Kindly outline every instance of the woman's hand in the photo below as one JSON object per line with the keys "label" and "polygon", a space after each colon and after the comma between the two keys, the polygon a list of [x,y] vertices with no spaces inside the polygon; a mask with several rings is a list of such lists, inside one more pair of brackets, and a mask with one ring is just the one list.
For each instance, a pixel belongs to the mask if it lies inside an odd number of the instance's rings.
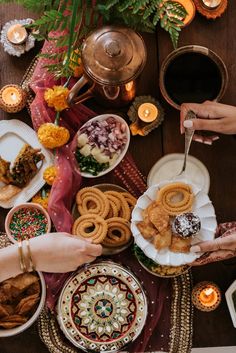
{"label": "woman's hand", "polygon": [[211,241],[202,242],[198,244],[191,247],[190,251],[196,253],[201,252],[206,253],[200,258],[191,264],[194,265],[203,265],[208,263],[227,259],[236,256],[236,233],[234,229],[233,233],[226,236],[220,237],[215,239]]}
{"label": "woman's hand", "polygon": [[[201,130],[212,131],[217,133],[230,134],[236,134],[236,107],[228,105],[222,104],[215,102],[207,101],[201,104],[189,103],[185,103],[181,105],[181,112],[180,116],[181,118],[180,127],[181,133],[184,133],[184,128],[192,128],[195,130]],[[195,134],[193,138],[195,141],[202,142],[208,144],[213,144],[211,143],[219,138],[219,137],[216,133],[211,136],[203,136],[200,134]],[[185,116],[190,109],[192,111],[196,114],[198,118],[193,120],[185,120]]]}
{"label": "woman's hand", "polygon": [[47,272],[61,273],[73,271],[82,264],[94,261],[97,256],[101,255],[102,251],[102,245],[94,245],[89,242],[79,238],[66,233],[51,233],[38,237],[34,238],[30,240],[30,247],[31,249],[33,262],[37,270]]}

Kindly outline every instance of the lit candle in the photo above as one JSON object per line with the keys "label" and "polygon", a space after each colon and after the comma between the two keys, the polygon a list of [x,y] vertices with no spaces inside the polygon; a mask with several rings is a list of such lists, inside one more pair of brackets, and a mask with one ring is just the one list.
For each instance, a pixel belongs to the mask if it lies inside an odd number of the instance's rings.
{"label": "lit candle", "polygon": [[202,0],[202,2],[204,6],[205,7],[209,9],[214,9],[218,7],[221,3],[222,0]]}
{"label": "lit candle", "polygon": [[158,114],[158,110],[156,106],[154,104],[150,103],[144,103],[140,105],[138,109],[138,115],[140,119],[144,122],[145,122],[149,123],[153,121],[157,118]]}
{"label": "lit candle", "polygon": [[17,85],[11,84],[13,85],[7,85],[3,87],[0,91],[0,108],[5,111],[10,113],[14,113],[19,111],[23,109],[26,103],[26,100],[27,96],[25,91],[18,85]]}
{"label": "lit candle", "polygon": [[211,282],[200,282],[193,288],[192,295],[192,301],[193,303],[199,310],[204,311],[211,311],[216,309],[220,303],[221,301],[221,295],[220,290],[217,285]]}
{"label": "lit candle", "polygon": [[21,44],[25,42],[28,36],[26,29],[23,26],[19,24],[14,24],[8,29],[7,34],[7,39],[13,44]]}

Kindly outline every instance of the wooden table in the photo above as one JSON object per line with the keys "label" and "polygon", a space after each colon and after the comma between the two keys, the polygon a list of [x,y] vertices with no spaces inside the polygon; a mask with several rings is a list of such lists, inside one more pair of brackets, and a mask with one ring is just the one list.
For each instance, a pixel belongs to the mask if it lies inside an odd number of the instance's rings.
{"label": "wooden table", "polygon": [[[161,97],[158,86],[158,75],[160,66],[163,60],[173,49],[168,36],[164,31],[158,28],[157,38],[154,34],[144,35],[148,50],[148,61],[141,78],[140,88],[138,94],[149,94],[160,99],[165,109],[165,120],[162,126],[146,137],[135,137],[131,139],[130,151],[143,174],[147,175],[153,164],[162,156],[169,153],[182,153],[184,148],[184,140],[179,131],[179,112],[170,107]],[[215,207],[218,222],[236,220],[236,209],[235,205],[236,191],[235,175],[236,169],[236,139],[231,136],[223,136],[212,147],[193,142],[191,154],[201,160],[207,167],[210,173],[211,180],[210,197]],[[215,21],[209,21],[197,14],[193,23],[181,32],[179,46],[191,44],[203,45],[211,49],[221,56],[227,66],[229,74],[229,85],[223,100],[224,103],[235,104],[236,66],[235,62],[236,52],[235,30],[236,12],[236,5],[235,1],[229,1],[228,9],[223,17]],[[193,347],[236,346],[236,336],[223,295],[223,301],[219,308],[211,313],[203,313],[196,310],[194,314],[194,328]],[[4,52],[2,46],[0,50],[0,86],[11,83],[20,83],[24,73],[33,58],[40,48],[39,43],[35,48],[20,58],[10,56]],[[230,260],[193,269],[193,281],[198,282],[202,280],[212,280],[219,285],[223,293],[236,278],[236,258]],[[49,352],[38,336],[36,325],[17,337],[0,340],[1,353],[43,353]],[[36,17],[17,5],[0,5],[0,20],[1,26],[10,19],[19,18]],[[25,110],[19,113],[10,115],[0,110],[0,119],[20,119],[30,124],[30,118]],[[0,230],[4,231],[4,221],[7,210],[1,209],[0,214]]]}

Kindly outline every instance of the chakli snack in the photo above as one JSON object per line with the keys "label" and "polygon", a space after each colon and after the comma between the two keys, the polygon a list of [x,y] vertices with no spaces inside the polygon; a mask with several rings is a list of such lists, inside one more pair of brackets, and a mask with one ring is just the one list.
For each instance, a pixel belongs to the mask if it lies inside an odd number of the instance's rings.
{"label": "chakli snack", "polygon": [[73,225],[72,232],[75,235],[81,236],[86,239],[92,239],[93,244],[98,244],[102,243],[105,238],[107,234],[108,228],[106,221],[101,217],[99,215],[93,214],[84,214],[75,221]]}
{"label": "chakli snack", "polygon": [[86,213],[91,213],[96,214],[104,218],[106,217],[109,211],[109,202],[107,199],[105,194],[100,190],[96,188],[89,187],[81,189],[77,194],[76,197],[76,202],[78,206],[78,210],[81,215],[88,214]]}
{"label": "chakli snack", "polygon": [[[159,201],[163,207],[168,213],[168,214],[172,216],[177,215],[184,212],[191,211],[193,202],[194,200],[194,196],[191,187],[187,184],[179,182],[180,183],[175,183],[169,184],[165,186],[160,189],[157,195],[157,201]],[[178,199],[178,196],[180,196],[180,199]]]}
{"label": "chakli snack", "polygon": [[[81,215],[74,223],[72,231],[74,235],[76,235],[92,239],[92,243],[101,243],[106,247],[119,247],[125,245],[130,241],[131,237],[130,223],[131,211],[137,199],[127,192],[124,193],[115,191],[107,191],[103,192],[97,188],[91,187],[86,187],[79,191],[76,196],[76,201],[78,210]],[[98,237],[96,235],[99,230]]]}
{"label": "chakli snack", "polygon": [[114,217],[107,220],[108,229],[106,238],[104,239],[102,244],[108,247],[120,246],[124,245],[130,241],[131,235],[130,224],[126,219],[119,217]]}

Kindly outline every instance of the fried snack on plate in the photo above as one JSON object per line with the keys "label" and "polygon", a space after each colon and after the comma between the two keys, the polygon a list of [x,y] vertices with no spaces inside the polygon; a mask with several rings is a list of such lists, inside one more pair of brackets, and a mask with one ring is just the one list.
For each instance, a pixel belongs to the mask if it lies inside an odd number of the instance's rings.
{"label": "fried snack on plate", "polygon": [[29,319],[34,312],[37,304],[40,298],[40,290],[39,278],[36,274],[32,273],[24,273],[0,283],[0,328],[10,329],[23,324]]}
{"label": "fried snack on plate", "polygon": [[145,239],[149,239],[157,235],[158,233],[157,229],[155,228],[151,222],[148,222],[142,221],[138,223],[137,222],[137,226],[140,232]]}
{"label": "fried snack on plate", "polygon": [[78,192],[76,196],[76,202],[78,206],[78,210],[81,215],[85,215],[90,213],[95,214],[104,218],[106,217],[109,211],[110,206],[109,201],[106,196],[102,191],[97,188],[89,187],[85,187]]}
{"label": "fried snack on plate", "polygon": [[102,243],[105,238],[106,237],[108,228],[107,223],[102,217],[95,214],[89,213],[83,215],[76,219],[76,220],[73,225],[72,230],[72,234],[75,235],[80,236],[86,239],[91,239],[93,244],[98,244]]}
{"label": "fried snack on plate", "polygon": [[112,196],[116,198],[120,201],[120,207],[119,214],[118,216],[127,220],[130,220],[131,212],[128,204],[125,198],[122,194],[122,193],[115,191],[105,191],[104,193],[107,197]]}
{"label": "fried snack on plate", "polygon": [[7,185],[6,185],[1,188],[0,189],[0,201],[4,202],[9,200],[16,195],[21,191],[21,188],[18,187],[14,185],[9,184]]}
{"label": "fried snack on plate", "polygon": [[166,229],[168,228],[169,222],[169,216],[167,212],[165,210],[160,203],[155,203],[148,213],[148,216],[151,222],[156,228],[160,233]]}
{"label": "fried snack on plate", "polygon": [[162,249],[167,248],[171,245],[172,237],[172,233],[170,228],[168,228],[159,233],[154,237],[153,242],[154,245],[157,250],[161,250]]}
{"label": "fried snack on plate", "polygon": [[191,243],[191,238],[185,238],[185,239],[180,237],[173,234],[172,235],[172,239],[170,247],[169,246],[170,251],[178,253],[188,253],[190,249]]}
{"label": "fried snack on plate", "polygon": [[158,191],[157,196],[157,202],[160,202],[163,207],[170,216],[174,216],[179,214],[185,212],[191,211],[194,199],[194,195],[191,187],[187,184],[180,182],[176,182],[178,183],[172,183],[164,186]]}
{"label": "fried snack on plate", "polygon": [[107,235],[103,241],[102,244],[108,247],[111,247],[122,246],[126,244],[130,241],[131,237],[130,223],[125,219],[120,217],[114,217],[106,220],[108,227]]}

